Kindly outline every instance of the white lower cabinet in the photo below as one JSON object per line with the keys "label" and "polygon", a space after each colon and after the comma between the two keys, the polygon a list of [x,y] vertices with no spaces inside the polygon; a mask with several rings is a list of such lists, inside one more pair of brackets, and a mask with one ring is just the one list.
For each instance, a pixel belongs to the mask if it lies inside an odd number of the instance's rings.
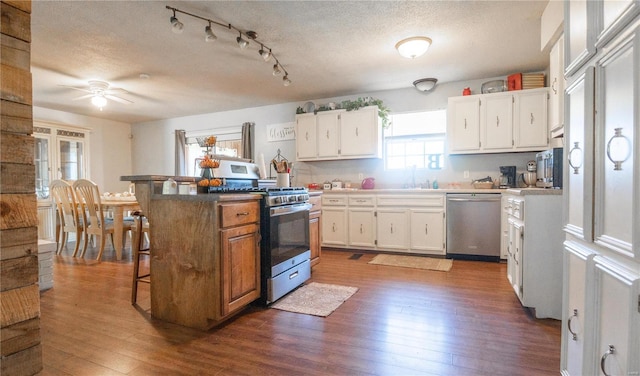
{"label": "white lower cabinet", "polygon": [[445,222],[445,214],[444,209],[410,209],[410,221],[411,225],[410,232],[410,248],[412,252],[419,253],[441,255],[445,255],[445,233],[446,229]]}
{"label": "white lower cabinet", "polygon": [[332,195],[330,198],[323,194],[322,201],[322,245],[329,246],[346,247],[348,230],[347,225],[347,199],[346,195]]}
{"label": "white lower cabinet", "polygon": [[402,208],[399,209],[386,208],[377,210],[377,245],[381,248],[403,250],[409,250],[409,230],[408,226],[409,222],[409,210]]}
{"label": "white lower cabinet", "polygon": [[359,196],[357,197],[349,196],[348,200],[349,204],[348,215],[349,223],[348,228],[349,230],[348,245],[352,247],[362,247],[371,248],[375,247],[376,233],[375,206],[375,200],[374,196]]}

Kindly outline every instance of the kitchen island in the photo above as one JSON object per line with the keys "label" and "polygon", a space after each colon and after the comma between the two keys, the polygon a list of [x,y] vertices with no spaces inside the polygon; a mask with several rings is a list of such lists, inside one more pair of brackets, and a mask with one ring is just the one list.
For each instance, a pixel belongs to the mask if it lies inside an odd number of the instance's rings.
{"label": "kitchen island", "polygon": [[[151,313],[154,318],[190,327],[206,330],[223,322],[260,297],[260,210],[259,205],[260,195],[227,193],[223,194],[200,194],[194,195],[162,194],[162,184],[157,184],[170,178],[162,176],[146,176],[142,177],[121,177],[136,183],[136,194],[143,193],[139,198],[142,209],[149,220],[151,239]],[[173,177],[177,182],[183,179]]]}

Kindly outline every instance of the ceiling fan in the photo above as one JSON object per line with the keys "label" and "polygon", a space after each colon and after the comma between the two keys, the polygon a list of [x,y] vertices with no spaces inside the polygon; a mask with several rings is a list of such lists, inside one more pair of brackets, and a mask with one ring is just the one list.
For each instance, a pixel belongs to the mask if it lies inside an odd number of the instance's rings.
{"label": "ceiling fan", "polygon": [[120,97],[114,94],[129,93],[125,90],[120,88],[110,88],[109,83],[103,81],[91,80],[88,83],[88,87],[80,87],[61,85],[61,86],[88,93],[90,93],[73,99],[74,100],[79,100],[91,98],[91,103],[102,110],[103,107],[107,105],[108,100],[112,100],[120,103],[127,104],[134,103],[127,99]]}

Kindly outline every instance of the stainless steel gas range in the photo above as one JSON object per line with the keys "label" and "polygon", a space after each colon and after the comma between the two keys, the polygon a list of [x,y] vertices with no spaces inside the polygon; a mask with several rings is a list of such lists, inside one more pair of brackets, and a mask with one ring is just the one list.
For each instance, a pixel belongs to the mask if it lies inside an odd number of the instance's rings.
{"label": "stainless steel gas range", "polygon": [[258,187],[258,167],[251,163],[237,161],[221,160],[219,168],[213,170],[215,177],[222,179],[222,185],[218,187],[209,187],[209,192],[222,193],[230,193],[247,192],[262,195],[260,221],[261,243],[261,303],[266,304],[273,303],[309,279],[311,275],[309,225],[309,211],[312,206],[309,202],[309,197],[307,189],[303,187]]}

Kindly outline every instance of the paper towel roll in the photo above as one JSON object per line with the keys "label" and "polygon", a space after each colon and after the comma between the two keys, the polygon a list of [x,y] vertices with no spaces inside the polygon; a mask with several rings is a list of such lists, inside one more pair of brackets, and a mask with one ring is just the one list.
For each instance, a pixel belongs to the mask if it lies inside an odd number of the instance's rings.
{"label": "paper towel roll", "polygon": [[261,153],[259,157],[259,163],[258,163],[260,179],[264,179],[267,177],[266,172],[266,167],[263,153]]}

